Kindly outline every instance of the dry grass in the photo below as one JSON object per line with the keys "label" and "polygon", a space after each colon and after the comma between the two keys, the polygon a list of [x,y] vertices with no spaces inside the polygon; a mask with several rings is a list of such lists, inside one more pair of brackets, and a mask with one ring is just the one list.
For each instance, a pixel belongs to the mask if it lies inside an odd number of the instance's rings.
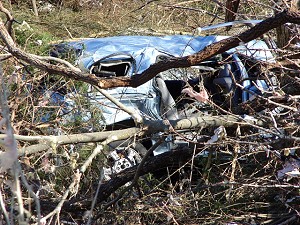
{"label": "dry grass", "polygon": [[[40,12],[39,21],[35,18],[31,10],[29,10],[28,5],[19,4],[18,8],[13,9],[15,17],[20,21],[25,20],[32,26],[42,32],[47,32],[60,39],[64,39],[72,37],[77,38],[82,38],[99,36],[118,35],[133,33],[137,33],[142,34],[141,30],[145,29],[154,30],[160,30],[168,32],[191,32],[199,26],[204,26],[210,24],[213,20],[215,15],[221,14],[223,10],[211,3],[207,3],[206,1],[198,2],[192,5],[182,5],[176,6],[176,1],[165,1],[153,2],[148,4],[143,1],[128,1],[107,1],[103,1],[102,6],[96,7],[82,7],[79,11],[75,11],[70,8],[55,7],[54,11],[48,12]],[[211,12],[213,11],[212,15],[206,14]],[[216,20],[221,22],[221,18]]]}

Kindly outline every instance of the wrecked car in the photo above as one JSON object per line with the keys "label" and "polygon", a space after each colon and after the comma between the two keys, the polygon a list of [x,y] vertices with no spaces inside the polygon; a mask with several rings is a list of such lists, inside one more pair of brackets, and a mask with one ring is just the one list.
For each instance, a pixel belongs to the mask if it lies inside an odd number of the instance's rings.
{"label": "wrecked car", "polygon": [[[257,94],[262,94],[276,87],[276,82],[271,74],[260,75],[247,63],[247,59],[267,61],[275,61],[270,49],[263,40],[253,40],[221,54],[204,61],[190,68],[171,69],[160,74],[137,88],[129,87],[120,87],[109,89],[109,93],[125,106],[137,112],[147,120],[158,120],[165,119],[172,120],[213,113],[213,107],[207,102],[208,98],[215,104],[233,113],[239,104],[253,100]],[[205,36],[172,35],[168,36],[120,36],[88,39],[55,45],[51,52],[51,56],[60,57],[65,56],[66,52],[72,50],[75,55],[75,63],[82,71],[107,78],[140,74],[156,62],[173,57],[180,57],[190,55],[200,51],[207,46],[228,37],[225,36]],[[112,143],[110,156],[112,160],[111,168],[106,168],[106,174],[117,173],[139,162],[149,147],[153,145],[162,134],[158,133],[141,143],[130,141]],[[90,85],[85,96],[91,104],[96,105],[101,113],[103,119],[98,123],[107,129],[117,129],[135,125],[129,114],[116,107],[113,103],[100,94],[94,87]],[[154,156],[163,153],[181,145],[188,145],[188,142],[172,135],[167,135],[164,142],[154,150]],[[65,111],[71,110],[75,103],[68,95],[55,92],[64,103]],[[88,111],[83,118],[90,119]],[[237,87],[234,82],[239,83],[243,88]],[[68,120],[72,120],[72,115],[68,115]]]}

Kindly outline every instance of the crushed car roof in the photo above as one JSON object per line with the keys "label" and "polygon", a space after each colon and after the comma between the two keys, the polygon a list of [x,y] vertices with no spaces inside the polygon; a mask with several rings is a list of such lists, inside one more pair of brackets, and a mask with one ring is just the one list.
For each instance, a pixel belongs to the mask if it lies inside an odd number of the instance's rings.
{"label": "crushed car roof", "polygon": [[[228,37],[226,36],[201,36],[179,35],[172,35],[168,36],[119,36],[100,38],[94,38],[68,43],[69,46],[75,49],[78,54],[77,64],[81,70],[89,70],[96,62],[113,54],[113,59],[123,54],[132,56],[136,62],[136,71],[132,71],[132,73],[140,73],[147,69],[151,64],[155,63],[157,56],[163,54],[175,57],[185,56],[193,54],[203,49],[210,44],[217,42]],[[274,60],[274,57],[265,42],[260,40],[253,40],[246,44],[241,42],[241,45],[228,51],[228,53],[238,52],[252,57],[256,59],[265,61]]]}

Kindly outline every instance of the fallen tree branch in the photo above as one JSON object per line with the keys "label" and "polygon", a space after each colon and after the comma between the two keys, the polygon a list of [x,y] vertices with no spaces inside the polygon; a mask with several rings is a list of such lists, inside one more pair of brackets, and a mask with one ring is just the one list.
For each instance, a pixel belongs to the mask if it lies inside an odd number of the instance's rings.
{"label": "fallen tree branch", "polygon": [[[189,129],[197,129],[201,128],[222,126],[226,127],[245,126],[249,126],[277,136],[282,139],[300,141],[300,138],[293,136],[285,136],[263,127],[271,121],[264,121],[253,117],[245,118],[239,116],[229,115],[222,115],[218,116],[212,116],[192,117],[187,119],[169,120],[144,121],[145,124],[140,128],[134,127],[120,130],[88,133],[54,136],[29,136],[15,135],[16,140],[31,142],[39,141],[41,143],[21,148],[17,151],[19,155],[33,154],[38,152],[45,151],[52,148],[53,144],[56,146],[70,144],[97,142],[103,141],[109,137],[113,136],[118,137],[120,141],[120,135],[129,134],[124,136],[128,139],[128,135],[136,135],[140,137],[153,133],[160,132],[172,133],[176,130],[177,131]],[[5,138],[6,134],[0,134],[0,138]]]}
{"label": "fallen tree branch", "polygon": [[58,58],[50,56],[39,56],[32,54],[29,55],[34,58],[35,56],[38,59],[45,61],[52,61],[57,62],[64,65],[77,72],[81,72],[81,70],[73,65],[69,62],[65,60]]}
{"label": "fallen tree branch", "polygon": [[[114,136],[120,138],[120,136],[125,134],[132,135],[136,134],[140,137],[153,133],[158,132],[162,132],[171,133],[175,130],[196,129],[210,127],[215,127],[222,126],[226,127],[241,126],[254,126],[259,129],[260,128],[256,126],[262,126],[266,123],[259,119],[246,119],[238,116],[228,115],[222,115],[218,116],[212,116],[192,117],[187,119],[169,120],[143,121],[145,124],[140,128],[136,127],[119,130],[88,133],[74,134],[70,135],[48,136],[31,136],[15,135],[16,140],[20,140],[30,142],[34,142],[39,141],[39,144],[33,145],[18,149],[18,155],[32,154],[52,148],[53,143],[55,146],[61,145],[83,143],[98,142],[103,141],[109,137]],[[0,134],[0,139],[7,136],[4,134]]]}

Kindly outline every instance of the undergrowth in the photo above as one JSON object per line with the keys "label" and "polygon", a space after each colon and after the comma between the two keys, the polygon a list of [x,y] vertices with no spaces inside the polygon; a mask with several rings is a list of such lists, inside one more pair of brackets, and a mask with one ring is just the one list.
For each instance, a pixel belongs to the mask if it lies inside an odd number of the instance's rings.
{"label": "undergrowth", "polygon": [[[95,207],[94,215],[95,223],[102,224],[278,224],[290,218],[293,212],[299,212],[299,204],[291,199],[299,196],[299,188],[279,186],[275,187],[267,185],[279,183],[276,172],[282,168],[283,160],[276,155],[268,154],[259,148],[259,136],[250,143],[243,143],[239,145],[233,141],[237,138],[234,131],[229,136],[229,141],[212,149],[210,157],[194,158],[185,165],[176,169],[162,170],[156,173],[144,175],[129,193],[116,203],[106,208],[101,205]],[[45,8],[47,1],[41,1],[37,3],[40,9],[38,18],[33,14],[30,1],[19,1],[10,8],[17,22],[14,26],[16,41],[20,47],[28,52],[40,55],[49,55],[49,45],[65,40],[120,35],[195,34],[196,28],[224,21],[224,9],[213,1],[180,1],[170,0],[154,1],[110,0],[88,1],[84,4],[74,0],[62,1],[50,1],[53,7],[48,12]],[[19,61],[11,60],[4,66],[4,73],[16,75],[10,90],[10,105],[16,134],[33,135],[81,133],[91,131],[100,131],[105,128],[98,122],[102,120],[101,112],[85,100],[85,93],[89,90],[85,84],[42,72],[30,66],[17,67]],[[42,186],[40,198],[60,198],[68,187],[74,174],[74,169],[83,164],[96,144],[75,144],[70,147],[62,147],[34,155],[21,157],[22,166],[31,185]],[[100,154],[82,178],[78,192],[73,194],[79,199],[93,199],[102,169],[108,159],[105,154]],[[67,122],[62,118],[67,114],[75,115],[65,110],[63,104],[49,105],[50,97],[45,94],[47,90],[51,96],[57,92],[71,93],[77,89],[78,95],[71,96],[80,108],[77,112],[89,112],[92,120],[86,121],[85,116],[81,114]],[[272,1],[242,1],[242,6],[239,12],[239,19],[244,19],[246,15],[251,19],[262,19],[272,12]],[[84,215],[61,213],[61,224],[85,224]],[[228,32],[223,29],[207,32],[202,35],[218,33],[224,35],[233,34],[246,28],[237,27]],[[234,157],[234,148],[239,148],[238,159]],[[241,142],[249,135],[256,134],[244,132]],[[294,179],[289,183],[281,183],[299,185],[298,180]],[[6,190],[7,200],[13,195]],[[20,146],[27,146],[26,142],[21,142]],[[107,202],[117,196],[118,191]],[[49,111],[49,118],[44,118],[47,113]],[[1,190],[5,185],[1,181]],[[289,199],[292,203],[287,205]]]}

